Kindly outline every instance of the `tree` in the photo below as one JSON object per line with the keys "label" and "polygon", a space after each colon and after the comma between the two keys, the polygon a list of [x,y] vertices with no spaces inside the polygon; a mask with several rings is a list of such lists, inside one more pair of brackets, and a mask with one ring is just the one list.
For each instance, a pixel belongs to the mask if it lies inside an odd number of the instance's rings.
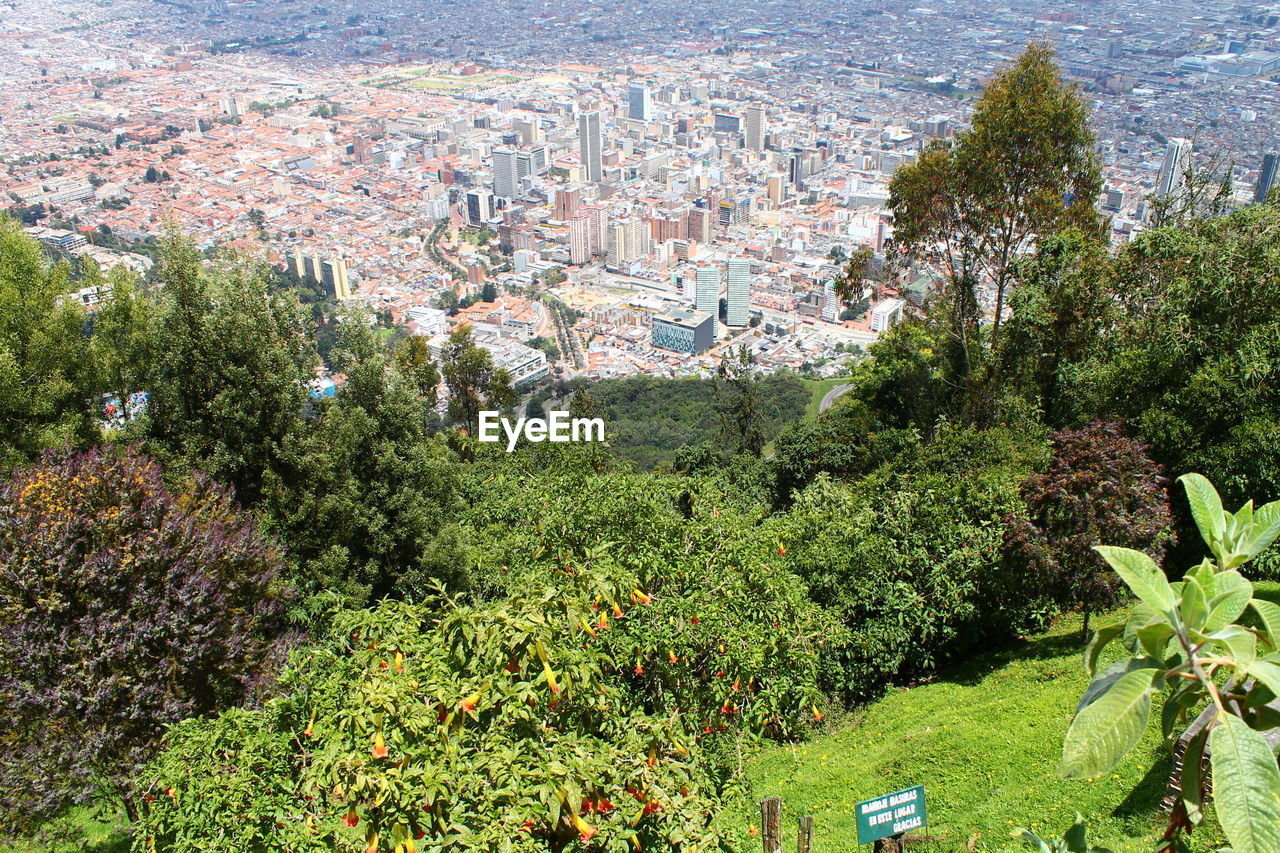
{"label": "tree", "polygon": [[485,409],[500,410],[514,405],[516,398],[509,376],[504,369],[494,367],[491,353],[473,343],[469,328],[463,327],[452,333],[442,353],[442,375],[449,390],[448,415],[453,422],[474,432],[478,422],[479,412]]}
{"label": "tree", "polygon": [[92,410],[92,379],[87,370],[89,362],[85,331],[86,315],[78,300],[65,298],[71,289],[67,263],[49,264],[36,241],[26,236],[15,221],[0,218],[0,471],[6,471],[17,463],[34,459],[42,449],[70,443],[86,446],[99,437]]}
{"label": "tree", "polygon": [[0,746],[0,805],[8,826],[25,827],[70,805],[103,799],[122,805],[132,820],[138,817],[137,771],[153,754],[167,725],[239,702],[251,678],[262,671],[266,653],[280,627],[279,551],[259,533],[255,520],[238,512],[227,493],[200,475],[177,491],[165,487],[158,464],[130,449],[119,452],[51,453],[0,488],[0,692],[7,706]]}
{"label": "tree", "polygon": [[157,169],[153,166],[148,166],[144,174],[144,181],[150,183],[157,183],[160,179],[160,175]]}
{"label": "tree", "polygon": [[976,105],[970,129],[957,135],[953,146],[939,140],[923,152],[916,163],[899,170],[890,185],[889,206],[895,216],[895,240],[911,258],[936,261],[945,269],[952,300],[959,306],[960,323],[954,331],[968,352],[977,302],[972,293],[983,276],[996,291],[991,346],[998,345],[1006,291],[1014,278],[1016,258],[1038,240],[1072,223],[1088,234],[1100,230],[1093,204],[1101,188],[1100,171],[1093,152],[1094,139],[1088,124],[1088,109],[1075,87],[1062,81],[1048,44],[1031,44],[1014,64],[995,75]]}
{"label": "tree", "polygon": [[480,301],[490,303],[497,301],[497,287],[491,282],[486,282],[482,289]]}
{"label": "tree", "polygon": [[575,390],[568,407],[568,413],[571,419],[586,419],[603,418],[605,413],[603,408],[590,393],[585,385]]}
{"label": "tree", "polygon": [[873,271],[874,252],[869,246],[856,249],[846,263],[841,275],[835,280],[835,290],[841,301],[848,303],[860,303],[866,296],[866,283]]}
{"label": "tree", "polygon": [[401,357],[389,359],[359,313],[338,321],[339,342],[334,361],[348,379],[334,399],[321,404],[320,421],[303,436],[288,440],[288,467],[297,473],[271,506],[271,520],[300,564],[299,585],[315,604],[334,593],[355,607],[389,596],[423,600],[437,582],[457,592],[469,587],[468,567],[456,522],[461,507],[456,460],[441,440],[428,435],[427,426],[436,389],[432,384],[424,395],[425,376],[435,369],[430,361],[418,366],[411,351],[406,366]]}
{"label": "tree", "polygon": [[304,319],[294,298],[286,292],[269,292],[270,272],[263,265],[231,256],[208,273],[202,269],[198,252],[191,242],[171,233],[163,243],[156,277],[164,286],[165,301],[159,317],[160,349],[149,409],[148,435],[152,445],[170,458],[233,486],[240,501],[253,505],[288,476],[282,448],[302,428],[301,412],[315,356]]}
{"label": "tree", "polygon": [[141,818],[138,834],[162,850],[188,844],[260,851],[319,850],[414,853],[417,849],[561,851],[580,844],[595,849],[715,849],[722,841],[713,781],[699,760],[700,747],[678,717],[646,713],[618,683],[591,598],[625,602],[627,586],[595,576],[556,587],[533,587],[503,602],[425,607],[387,601],[371,611],[344,612],[328,637],[294,658],[275,697],[260,710],[227,712],[217,719],[180,724],[144,777],[154,795]]}
{"label": "tree", "polygon": [[[1152,445],[1152,456],[1169,470],[1198,470],[1208,476],[1230,501],[1242,502],[1247,495],[1265,493],[1280,484],[1280,396],[1280,207],[1252,205],[1215,220],[1191,220],[1182,226],[1148,230],[1116,256],[1107,281],[1117,309],[1102,347],[1068,374],[1071,411],[1131,422],[1137,434]],[[1180,509],[1181,542],[1191,543],[1190,516]]]}
{"label": "tree", "polygon": [[1028,587],[1048,589],[1060,604],[1080,609],[1084,613],[1083,636],[1087,639],[1090,615],[1114,608],[1121,581],[1091,546],[1102,540],[1149,552],[1158,562],[1172,538],[1172,518],[1161,468],[1150,460],[1145,443],[1127,437],[1120,425],[1096,421],[1081,430],[1064,430],[1050,435],[1054,455],[1046,471],[1029,476],[1020,487],[1026,504],[1026,516],[1007,520],[1002,549],[1007,569],[1025,575]]}
{"label": "tree", "polygon": [[113,394],[121,407],[127,407],[131,393],[148,390],[154,375],[157,348],[155,306],[146,296],[136,278],[122,265],[114,268],[104,286],[105,294],[93,316],[93,332],[90,342],[94,375],[100,392]]}
{"label": "tree", "polygon": [[764,421],[757,378],[753,368],[754,358],[750,350],[744,345],[725,354],[717,368],[717,411],[720,417],[723,437],[733,451],[759,457],[766,443]]}
{"label": "tree", "polygon": [[[1200,718],[1187,732],[1178,779],[1180,794],[1170,814],[1164,849],[1177,849],[1182,834],[1201,823],[1209,797],[1205,763],[1212,772],[1212,801],[1224,834],[1235,853],[1266,853],[1280,848],[1280,769],[1264,733],[1278,727],[1272,704],[1280,693],[1280,605],[1254,596],[1254,587],[1240,571],[1280,537],[1280,500],[1255,509],[1251,500],[1234,513],[1226,511],[1212,483],[1196,473],[1181,477],[1195,522],[1209,555],[1172,584],[1153,559],[1139,550],[1104,545],[1096,548],[1139,600],[1125,621],[1098,629],[1086,652],[1084,662],[1092,680],[1078,706],[1064,742],[1058,773],[1067,779],[1090,779],[1108,774],[1146,733],[1156,693],[1162,694],[1162,728],[1167,744],[1175,741],[1193,713]],[[1104,649],[1118,640],[1127,656],[1100,670],[1098,664]],[[1248,609],[1257,617],[1247,627],[1239,622]]]}
{"label": "tree", "polygon": [[409,335],[401,344],[396,355],[397,365],[404,375],[412,379],[426,409],[431,410],[435,407],[439,391],[441,376],[435,360],[431,357],[426,338],[420,335]]}
{"label": "tree", "polygon": [[996,374],[1005,393],[1021,395],[1040,407],[1045,421],[1052,426],[1064,426],[1073,416],[1069,398],[1072,377],[1082,364],[1102,350],[1105,332],[1111,327],[1116,314],[1114,297],[1110,290],[1110,258],[1104,245],[1071,229],[1041,240],[1035,253],[1018,260],[1019,285],[1011,297],[1012,312],[997,354]]}

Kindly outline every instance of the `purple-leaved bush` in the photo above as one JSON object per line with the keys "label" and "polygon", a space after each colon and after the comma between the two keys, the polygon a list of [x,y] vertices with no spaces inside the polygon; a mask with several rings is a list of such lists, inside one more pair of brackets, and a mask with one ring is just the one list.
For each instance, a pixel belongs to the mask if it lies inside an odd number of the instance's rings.
{"label": "purple-leaved bush", "polygon": [[0,823],[20,830],[72,804],[104,799],[122,804],[132,819],[137,810],[133,781],[139,767],[153,756],[166,727],[183,719],[216,711],[240,701],[283,624],[279,550],[235,504],[225,490],[200,476],[176,491],[165,486],[159,465],[134,449],[50,453],[0,487],[0,788]]}

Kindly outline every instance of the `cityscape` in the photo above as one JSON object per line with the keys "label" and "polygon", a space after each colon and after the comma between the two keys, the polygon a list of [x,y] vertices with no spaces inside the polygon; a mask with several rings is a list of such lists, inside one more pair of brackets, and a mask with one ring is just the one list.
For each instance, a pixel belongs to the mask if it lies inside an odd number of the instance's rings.
{"label": "cityscape", "polygon": [[[934,279],[930,269],[879,270],[894,228],[887,187],[896,169],[963,127],[984,80],[1032,39],[1049,41],[1092,107],[1113,243],[1129,241],[1149,220],[1151,199],[1174,195],[1193,163],[1231,173],[1233,206],[1261,198],[1275,181],[1280,68],[1280,6],[1237,7],[1214,14],[1195,4],[1094,3],[1052,10],[1037,3],[1013,3],[991,17],[982,3],[870,4],[850,11],[816,2],[802,15],[771,19],[768,9],[704,8],[697,19],[675,5],[647,5],[633,27],[627,6],[448,3],[431,24],[402,6],[364,5],[351,14],[284,3],[13,3],[0,28],[0,188],[14,205],[49,209],[32,233],[64,249],[145,270],[151,259],[128,250],[174,225],[206,247],[241,248],[322,283],[334,301],[358,303],[440,343],[449,329],[465,322],[525,389],[547,378],[710,375],[725,349],[747,345],[761,368],[839,375],[885,329],[922,303]],[[836,291],[847,258],[863,247],[876,253],[864,295]],[[572,327],[547,308],[547,296],[574,311]],[[476,303],[488,283],[497,299],[456,312],[456,302]],[[551,360],[526,344],[557,340]]]}

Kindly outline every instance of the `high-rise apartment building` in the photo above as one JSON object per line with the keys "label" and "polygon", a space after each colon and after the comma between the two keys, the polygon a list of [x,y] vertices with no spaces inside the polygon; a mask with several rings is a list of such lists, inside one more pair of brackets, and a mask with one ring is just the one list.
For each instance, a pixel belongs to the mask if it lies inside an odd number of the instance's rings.
{"label": "high-rise apartment building", "polygon": [[581,191],[577,186],[569,188],[557,188],[555,198],[554,217],[556,221],[563,222],[571,221],[579,210]]}
{"label": "high-rise apartment building", "polygon": [[1263,161],[1258,181],[1255,188],[1255,202],[1260,203],[1265,202],[1269,193],[1277,184],[1278,171],[1280,171],[1280,153],[1270,152],[1264,155]]}
{"label": "high-rise apartment building", "polygon": [[730,326],[746,326],[749,321],[749,301],[751,281],[751,266],[750,259],[746,257],[734,257],[727,260],[726,289],[726,323]]}
{"label": "high-rise apartment building", "polygon": [[1168,197],[1180,194],[1186,182],[1187,172],[1190,166],[1192,147],[1191,141],[1184,138],[1171,138],[1168,143],[1164,160],[1159,177],[1156,194],[1160,197]]}
{"label": "high-rise apartment building", "polygon": [[[721,272],[719,267],[711,264],[705,264],[698,267],[696,273],[696,283],[695,310],[709,314],[714,318],[718,318],[721,286]],[[717,327],[714,321],[712,325],[713,334],[717,334]]]}
{"label": "high-rise apartment building", "polygon": [[652,97],[650,89],[646,84],[632,84],[628,87],[628,119],[650,122],[652,118]]}
{"label": "high-rise apartment building", "polygon": [[586,178],[589,182],[597,183],[603,181],[603,144],[600,111],[589,111],[581,114],[578,121],[580,157]]}
{"label": "high-rise apartment building", "polygon": [[765,112],[762,106],[754,105],[747,108],[744,118],[744,139],[745,147],[753,151],[760,152],[764,150],[765,127]]}
{"label": "high-rise apartment building", "polygon": [[520,196],[518,153],[514,148],[496,148],[493,152],[493,191],[496,196],[508,199],[514,199]]}

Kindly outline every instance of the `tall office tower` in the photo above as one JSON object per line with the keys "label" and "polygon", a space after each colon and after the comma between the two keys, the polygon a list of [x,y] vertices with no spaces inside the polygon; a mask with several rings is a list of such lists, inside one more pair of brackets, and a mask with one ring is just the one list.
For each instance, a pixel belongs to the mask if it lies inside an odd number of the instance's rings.
{"label": "tall office tower", "polygon": [[838,322],[841,311],[840,301],[834,285],[834,281],[828,279],[823,285],[823,292],[822,313],[823,319],[832,322]]}
{"label": "tall office tower", "polygon": [[718,133],[739,133],[741,130],[741,118],[735,115],[724,113],[717,113],[714,117],[714,131]]}
{"label": "tall office tower", "polygon": [[689,210],[688,227],[688,235],[690,240],[701,243],[711,243],[714,234],[715,218],[709,209],[700,207]]}
{"label": "tall office tower", "polygon": [[593,253],[591,235],[592,225],[590,212],[583,211],[575,216],[570,223],[570,262],[578,266],[590,262]]}
{"label": "tall office tower", "polygon": [[1192,144],[1190,140],[1183,138],[1171,138],[1168,144],[1157,187],[1157,195],[1162,198],[1179,194],[1185,185],[1187,172],[1190,166]]}
{"label": "tall office tower", "polygon": [[770,204],[775,208],[781,206],[786,199],[787,195],[786,186],[786,176],[779,173],[768,176],[767,180],[767,194]]}
{"label": "tall office tower", "polygon": [[300,280],[307,275],[306,260],[301,247],[294,248],[293,259],[293,269]]}
{"label": "tall office tower", "polygon": [[628,119],[649,122],[652,118],[652,99],[651,92],[646,84],[632,84],[628,88]]}
{"label": "tall office tower", "polygon": [[581,192],[578,187],[558,188],[555,195],[554,220],[561,222],[567,222],[573,219],[579,209]]}
{"label": "tall office tower", "polygon": [[520,146],[530,146],[536,143],[543,141],[543,132],[540,123],[535,119],[528,120],[518,120],[512,124],[518,136]]}
{"label": "tall office tower", "polygon": [[601,117],[599,111],[590,111],[581,114],[578,121],[579,135],[580,158],[588,181],[597,183],[603,181],[603,143],[601,131]]}
{"label": "tall office tower", "polygon": [[346,260],[340,256],[335,256],[330,259],[322,261],[321,265],[322,275],[322,282],[330,296],[339,301],[348,299],[351,295],[348,270]]}
{"label": "tall office tower", "polygon": [[744,119],[744,135],[745,147],[753,151],[759,152],[764,150],[765,125],[765,112],[761,106],[753,105],[747,109]]}
{"label": "tall office tower", "polygon": [[493,191],[496,196],[508,199],[516,199],[519,195],[519,168],[517,163],[518,153],[514,148],[494,148],[493,153]]}
{"label": "tall office tower", "polygon": [[494,209],[493,194],[487,189],[470,189],[466,194],[465,200],[467,221],[469,225],[478,226],[494,217]]}
{"label": "tall office tower", "polygon": [[1266,201],[1268,195],[1277,182],[1277,173],[1280,168],[1280,155],[1276,152],[1268,152],[1264,156],[1260,174],[1255,190],[1255,202],[1261,203]]}
{"label": "tall office tower", "polygon": [[696,275],[696,282],[695,309],[702,312],[709,313],[715,320],[712,327],[714,336],[719,334],[717,326],[719,311],[719,304],[721,285],[721,273],[718,266],[708,265],[702,265],[697,268]]}
{"label": "tall office tower", "polygon": [[727,262],[727,304],[726,323],[730,326],[746,326],[749,320],[749,301],[751,277],[751,268],[750,259],[746,257],[732,257]]}

